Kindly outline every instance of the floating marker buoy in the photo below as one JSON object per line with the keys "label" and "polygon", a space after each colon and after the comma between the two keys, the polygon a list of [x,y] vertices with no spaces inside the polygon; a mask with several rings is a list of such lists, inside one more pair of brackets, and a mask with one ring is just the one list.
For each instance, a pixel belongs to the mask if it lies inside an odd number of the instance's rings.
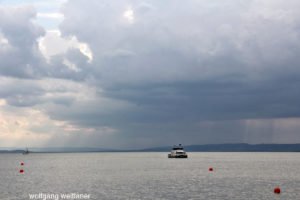
{"label": "floating marker buoy", "polygon": [[211,167],[210,166],[209,171],[213,171],[213,168]]}
{"label": "floating marker buoy", "polygon": [[24,162],[21,162],[21,166],[25,165],[24,164]]}
{"label": "floating marker buoy", "polygon": [[277,188],[274,188],[274,193],[276,194],[280,194],[281,193],[281,189],[279,187],[275,187]]}
{"label": "floating marker buoy", "polygon": [[22,169],[21,168],[19,172],[21,173],[24,173],[24,170]]}

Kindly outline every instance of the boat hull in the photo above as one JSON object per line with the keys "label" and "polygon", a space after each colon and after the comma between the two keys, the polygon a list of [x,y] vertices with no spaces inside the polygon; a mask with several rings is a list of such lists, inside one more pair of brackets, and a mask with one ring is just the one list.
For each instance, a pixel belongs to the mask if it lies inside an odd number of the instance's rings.
{"label": "boat hull", "polygon": [[168,158],[188,158],[188,155],[176,155],[168,154]]}

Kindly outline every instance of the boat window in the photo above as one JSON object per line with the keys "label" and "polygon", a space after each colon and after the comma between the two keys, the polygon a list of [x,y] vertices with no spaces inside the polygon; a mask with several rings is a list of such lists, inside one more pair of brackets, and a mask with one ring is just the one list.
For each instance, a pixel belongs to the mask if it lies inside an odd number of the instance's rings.
{"label": "boat window", "polygon": [[172,149],[174,150],[183,150],[183,148],[176,147],[174,148]]}

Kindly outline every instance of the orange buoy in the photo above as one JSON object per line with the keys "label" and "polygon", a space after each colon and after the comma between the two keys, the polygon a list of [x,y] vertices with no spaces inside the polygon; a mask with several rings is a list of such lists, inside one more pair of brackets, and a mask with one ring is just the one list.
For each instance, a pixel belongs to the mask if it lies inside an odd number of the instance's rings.
{"label": "orange buoy", "polygon": [[20,173],[24,173],[24,170],[22,169],[19,170]]}
{"label": "orange buoy", "polygon": [[21,166],[25,165],[24,164],[24,162],[21,162]]}
{"label": "orange buoy", "polygon": [[274,187],[274,193],[276,194],[280,194],[281,192],[281,191],[280,187],[276,187],[275,189]]}
{"label": "orange buoy", "polygon": [[213,171],[213,168],[211,167],[210,166],[209,171]]}

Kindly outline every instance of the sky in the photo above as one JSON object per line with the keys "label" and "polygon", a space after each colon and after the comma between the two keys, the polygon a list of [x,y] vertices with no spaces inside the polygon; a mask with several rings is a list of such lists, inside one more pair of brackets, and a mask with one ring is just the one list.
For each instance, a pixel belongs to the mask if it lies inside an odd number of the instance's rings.
{"label": "sky", "polygon": [[132,149],[178,144],[257,143],[300,143],[300,2],[296,0],[196,0],[185,1],[177,0],[101,0],[25,0],[0,0],[0,147],[92,147]]}

